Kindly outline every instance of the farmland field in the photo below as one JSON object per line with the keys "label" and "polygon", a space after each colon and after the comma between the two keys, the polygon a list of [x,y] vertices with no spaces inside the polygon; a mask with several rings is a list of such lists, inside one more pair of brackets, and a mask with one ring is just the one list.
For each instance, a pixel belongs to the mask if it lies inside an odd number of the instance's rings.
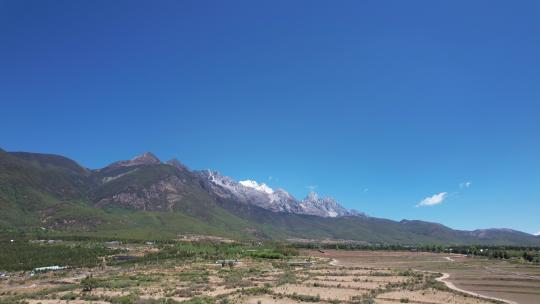
{"label": "farmland field", "polygon": [[490,260],[483,258],[476,258],[455,254],[415,252],[371,251],[344,251],[328,250],[323,253],[316,251],[309,251],[304,254],[335,259],[338,265],[346,267],[364,267],[402,269],[411,269],[444,273],[449,275],[444,281],[449,282],[459,289],[491,297],[503,299],[510,303],[520,303],[527,304],[540,303],[540,266],[536,265],[515,263],[498,260]]}
{"label": "farmland field", "polygon": [[[123,304],[134,303],[220,303],[258,304],[267,303],[360,303],[475,304],[494,303],[498,301],[481,298],[452,290],[440,282],[441,272],[451,273],[451,279],[458,287],[487,294],[484,290],[502,288],[503,293],[488,293],[505,298],[509,290],[529,292],[511,294],[522,303],[533,303],[538,297],[535,293],[534,268],[505,268],[499,265],[467,259],[456,255],[449,256],[426,253],[356,251],[303,251],[277,244],[249,244],[189,241],[158,244],[115,244],[113,251],[102,251],[106,256],[98,257],[99,264],[90,266],[80,264],[63,270],[44,273],[32,273],[21,266],[21,270],[8,272],[0,280],[0,303],[61,304],[74,303],[78,304],[103,303]],[[484,265],[492,276],[486,283],[480,279],[482,274],[474,269],[479,265]],[[512,280],[503,278],[522,275],[531,277]],[[521,272],[517,274],[508,275],[500,271]]]}

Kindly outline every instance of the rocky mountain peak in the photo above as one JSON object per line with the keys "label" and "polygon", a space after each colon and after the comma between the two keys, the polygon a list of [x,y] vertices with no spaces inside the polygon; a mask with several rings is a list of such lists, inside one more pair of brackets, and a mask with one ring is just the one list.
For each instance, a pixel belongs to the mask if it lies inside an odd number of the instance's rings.
{"label": "rocky mountain peak", "polygon": [[198,171],[198,174],[202,175],[203,177],[212,183],[218,185],[223,186],[234,185],[236,182],[229,177],[221,175],[221,173],[217,171],[208,169],[204,169],[206,170]]}
{"label": "rocky mountain peak", "polygon": [[150,152],[146,152],[141,155],[139,155],[135,157],[131,160],[132,163],[147,164],[158,164],[162,162],[152,153]]}
{"label": "rocky mountain peak", "polygon": [[283,189],[273,189],[264,183],[260,183],[253,180],[247,180],[237,181],[229,177],[223,176],[217,171],[206,170],[197,172],[202,178],[208,182],[210,188],[216,194],[222,197],[231,198],[246,204],[251,204],[276,212],[286,212],[300,214],[306,214],[324,217],[333,217],[358,215],[361,213],[342,207],[335,199],[328,197],[321,198],[316,192],[312,191],[303,200],[299,201]]}
{"label": "rocky mountain peak", "polygon": [[294,199],[291,194],[287,192],[287,191],[281,188],[277,188],[279,189],[274,190],[274,194],[278,195],[279,196],[285,197],[289,197],[293,199]]}
{"label": "rocky mountain peak", "polygon": [[149,152],[146,152],[142,154],[135,157],[130,160],[125,160],[116,162],[108,166],[111,167],[124,167],[142,165],[150,165],[161,164],[161,162],[153,153]]}
{"label": "rocky mountain peak", "polygon": [[349,210],[340,205],[336,200],[330,197],[320,197],[316,192],[312,191],[299,203],[305,211],[305,213],[325,217],[329,217],[348,216],[357,215],[358,212]]}

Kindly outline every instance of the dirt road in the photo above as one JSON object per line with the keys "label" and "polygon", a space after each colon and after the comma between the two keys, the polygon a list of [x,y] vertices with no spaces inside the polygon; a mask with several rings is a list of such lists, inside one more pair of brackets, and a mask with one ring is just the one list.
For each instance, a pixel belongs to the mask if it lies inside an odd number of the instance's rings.
{"label": "dirt road", "polygon": [[443,283],[449,288],[453,290],[471,295],[477,297],[492,300],[500,301],[509,304],[519,304],[519,303],[509,300],[500,298],[492,297],[469,291],[460,288],[456,286],[452,282],[446,281],[450,276],[450,274],[446,273],[442,273],[443,275],[435,280]]}

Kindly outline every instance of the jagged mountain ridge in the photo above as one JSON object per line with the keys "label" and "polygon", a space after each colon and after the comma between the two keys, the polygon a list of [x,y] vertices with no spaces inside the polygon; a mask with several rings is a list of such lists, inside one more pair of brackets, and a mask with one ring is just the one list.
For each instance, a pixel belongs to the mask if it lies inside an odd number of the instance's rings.
{"label": "jagged mountain ridge", "polygon": [[[90,170],[63,156],[34,153],[7,152],[0,150],[0,231],[30,231],[34,230],[73,234],[150,239],[155,238],[170,239],[181,233],[211,234],[239,238],[288,239],[344,239],[372,243],[427,244],[485,244],[535,246],[540,245],[540,238],[521,232],[505,229],[490,229],[471,231],[454,230],[439,224],[419,221],[395,221],[365,216],[347,216],[325,217],[303,213],[300,206],[304,201],[319,202],[320,198],[312,193],[303,201],[290,202],[293,198],[283,190],[274,190],[256,183],[222,178],[226,186],[218,185],[202,175],[206,171],[192,171],[177,161],[164,163],[149,155],[115,163],[100,169]],[[272,204],[274,211],[256,204],[267,204],[269,194],[274,194]],[[246,192],[231,192],[227,187],[236,188],[240,184]],[[239,193],[243,194],[250,202],[241,201]],[[331,205],[336,208],[330,199],[320,205]],[[259,201],[251,199],[260,197],[261,193],[268,194]]]}
{"label": "jagged mountain ridge", "polygon": [[337,201],[329,197],[321,198],[316,193],[312,191],[301,201],[297,199],[283,189],[273,189],[269,187],[264,183],[260,184],[252,180],[236,181],[229,177],[221,175],[218,171],[205,170],[196,172],[202,179],[206,181],[214,192],[223,197],[235,199],[246,204],[252,204],[271,211],[278,212],[287,212],[299,214],[306,214],[324,217],[332,217],[360,215],[360,212],[348,210],[340,205]]}
{"label": "jagged mountain ridge", "polygon": [[[306,214],[324,217],[357,216],[363,214],[356,211],[346,209],[331,197],[321,197],[316,193],[312,191],[302,200],[297,199],[283,189],[273,189],[265,184],[250,180],[237,181],[216,171],[208,170],[192,171],[197,176],[218,196],[257,206],[275,212],[286,212],[298,214]],[[169,197],[168,206],[161,204],[157,210],[172,210],[173,201],[178,195],[173,189],[178,188],[177,181],[174,177],[157,185],[149,191],[143,193],[143,197],[137,196],[132,193],[119,193],[110,198],[104,198],[97,203],[101,206],[108,205],[112,202],[126,206],[131,205],[144,210],[155,209],[145,201],[144,197],[150,200],[160,200],[158,192],[168,192],[165,196]],[[176,158],[163,164],[152,152],[146,152],[129,160],[124,160],[115,162],[102,169],[95,170],[101,172],[112,172],[104,177],[102,182],[106,183],[135,172],[137,166],[164,165],[170,165],[185,171],[191,171]]]}

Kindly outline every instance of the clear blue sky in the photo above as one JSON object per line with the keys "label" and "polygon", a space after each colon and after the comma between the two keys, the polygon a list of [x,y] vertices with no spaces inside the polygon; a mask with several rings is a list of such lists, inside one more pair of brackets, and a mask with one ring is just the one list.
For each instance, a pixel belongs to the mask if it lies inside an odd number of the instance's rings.
{"label": "clear blue sky", "polygon": [[[322,194],[333,196],[346,206],[380,217],[430,220],[461,229],[508,227],[532,233],[540,231],[540,1],[190,1],[0,1],[0,147],[10,151],[19,150],[63,154],[92,169],[150,150],[163,159],[176,157],[193,169],[211,168],[238,179],[253,179],[286,189],[302,198],[313,185]],[[440,203],[430,206],[415,207],[424,199],[433,196],[424,203]]]}

